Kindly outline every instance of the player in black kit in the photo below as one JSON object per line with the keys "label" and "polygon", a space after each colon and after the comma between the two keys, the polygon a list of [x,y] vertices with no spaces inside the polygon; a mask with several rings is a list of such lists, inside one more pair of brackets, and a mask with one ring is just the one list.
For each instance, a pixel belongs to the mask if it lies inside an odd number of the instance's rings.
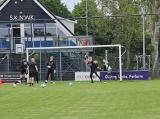
{"label": "player in black kit", "polygon": [[[38,80],[38,73],[35,69],[35,77],[38,85],[39,78]],[[35,58],[34,60],[36,67],[37,65],[36,61],[35,63]]]}
{"label": "player in black kit", "polygon": [[48,61],[47,66],[48,68],[47,75],[45,83],[47,83],[48,78],[50,73],[51,73],[51,84],[53,80],[53,73],[57,73],[56,72],[55,68],[56,70],[56,64],[54,60],[53,62],[54,57],[52,55],[50,58],[50,61]]}
{"label": "player in black kit", "polygon": [[21,80],[21,85],[23,82],[22,83],[23,76],[25,73],[25,86],[27,83],[27,75],[26,71],[28,64],[28,63],[25,58],[22,58],[21,67],[21,72],[20,76]]}
{"label": "player in black kit", "polygon": [[38,73],[38,69],[34,61],[36,60],[33,58],[32,58],[30,63],[28,64],[27,71],[27,73],[29,68],[29,77],[30,87],[32,83],[32,86],[34,86],[34,81],[35,73],[35,69]]}
{"label": "player in black kit", "polygon": [[92,78],[94,72],[96,75],[100,80],[102,83],[102,81],[100,77],[97,73],[95,64],[92,60],[91,62],[91,59],[87,57],[88,59],[88,61],[85,60],[85,63],[88,63],[90,65],[91,71],[90,73],[91,83],[93,83],[93,79]]}

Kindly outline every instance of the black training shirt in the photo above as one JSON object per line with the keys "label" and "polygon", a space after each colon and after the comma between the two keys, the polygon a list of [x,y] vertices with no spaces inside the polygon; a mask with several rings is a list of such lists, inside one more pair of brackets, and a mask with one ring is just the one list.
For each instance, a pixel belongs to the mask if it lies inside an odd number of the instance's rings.
{"label": "black training shirt", "polygon": [[47,66],[51,66],[52,67],[47,69],[55,69],[56,68],[56,64],[55,61],[48,61]]}
{"label": "black training shirt", "polygon": [[28,63],[27,61],[22,61],[21,64],[21,69],[27,69]]}
{"label": "black training shirt", "polygon": [[36,67],[37,65],[36,61],[35,63],[34,61],[35,65]]}
{"label": "black training shirt", "polygon": [[96,67],[93,61],[87,63],[89,64],[92,71],[95,71]]}
{"label": "black training shirt", "polygon": [[35,62],[31,62],[28,64],[29,68],[29,72],[35,72],[35,65],[36,67]]}
{"label": "black training shirt", "polygon": [[95,68],[98,72],[98,64],[95,64]]}

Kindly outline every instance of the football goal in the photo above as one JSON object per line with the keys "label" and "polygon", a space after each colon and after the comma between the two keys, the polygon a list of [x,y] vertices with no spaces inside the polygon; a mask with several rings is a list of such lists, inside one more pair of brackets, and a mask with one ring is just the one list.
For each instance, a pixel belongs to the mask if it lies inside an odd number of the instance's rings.
{"label": "football goal", "polygon": [[[114,44],[116,45],[100,45],[80,46],[69,46],[49,47],[42,47],[26,48],[26,58],[30,63],[30,60],[32,57],[36,60],[39,71],[39,76],[40,80],[46,80],[46,74],[47,70],[48,70],[46,65],[49,60],[50,60],[50,56],[53,56],[56,63],[56,74],[54,75],[54,79],[56,79],[58,81],[71,80],[75,80],[75,72],[85,72],[90,71],[90,67],[84,62],[85,58],[84,56],[87,55],[93,60],[91,61],[97,60],[99,64],[98,65],[99,71],[103,71],[104,63],[103,64],[103,59],[106,59],[110,64],[113,70],[114,68],[118,73],[118,77],[117,77],[121,82],[122,80],[122,60],[121,47],[123,47],[119,44]],[[105,55],[107,49],[108,53],[108,60]],[[115,62],[115,57],[118,58],[118,62],[116,59],[117,62]],[[111,53],[112,55],[112,56],[110,55]]]}

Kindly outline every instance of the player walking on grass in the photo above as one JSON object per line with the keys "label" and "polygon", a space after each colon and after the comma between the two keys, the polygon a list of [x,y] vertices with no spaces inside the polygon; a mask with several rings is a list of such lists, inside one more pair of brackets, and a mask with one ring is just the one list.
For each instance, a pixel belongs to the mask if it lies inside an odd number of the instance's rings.
{"label": "player walking on grass", "polygon": [[[38,85],[39,78],[38,80],[38,73],[35,69],[35,77]],[[34,58],[35,65],[37,66],[37,64]],[[38,70],[38,67],[37,68]]]}
{"label": "player walking on grass", "polygon": [[88,58],[88,61],[85,60],[85,63],[88,63],[90,65],[91,71],[90,73],[91,83],[93,83],[93,79],[92,78],[94,72],[96,75],[100,80],[102,83],[102,81],[100,77],[97,73],[95,63],[93,61],[92,62],[90,58],[87,57],[86,60]]}
{"label": "player walking on grass", "polygon": [[35,63],[35,59],[33,58],[32,58],[30,63],[28,64],[27,71],[27,73],[29,68],[29,78],[30,86],[34,86],[34,81],[35,73],[35,69],[38,73],[38,69]]}
{"label": "player walking on grass", "polygon": [[25,75],[25,86],[27,83],[27,75],[26,71],[28,64],[28,63],[25,58],[22,58],[21,67],[21,72],[20,76],[21,80],[21,85],[23,83],[22,78],[23,80],[23,75]]}
{"label": "player walking on grass", "polygon": [[50,61],[48,61],[47,66],[48,68],[47,75],[45,83],[47,83],[49,75],[50,73],[51,75],[51,84],[53,80],[53,73],[57,73],[56,72],[55,68],[56,70],[56,64],[54,60],[53,62],[54,57],[52,55],[50,58]]}

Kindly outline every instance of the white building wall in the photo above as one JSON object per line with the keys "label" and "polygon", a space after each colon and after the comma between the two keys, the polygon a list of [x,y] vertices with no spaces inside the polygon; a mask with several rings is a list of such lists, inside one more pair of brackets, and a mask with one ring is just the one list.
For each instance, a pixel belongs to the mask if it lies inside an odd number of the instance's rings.
{"label": "white building wall", "polygon": [[74,24],[76,23],[72,22],[65,20],[59,20],[74,34]]}

